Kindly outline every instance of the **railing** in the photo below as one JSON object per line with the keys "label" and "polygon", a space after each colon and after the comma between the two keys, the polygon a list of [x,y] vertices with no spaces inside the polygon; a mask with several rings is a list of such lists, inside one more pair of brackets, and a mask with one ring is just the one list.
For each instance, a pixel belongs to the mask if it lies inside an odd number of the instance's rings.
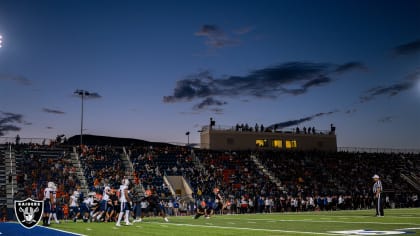
{"label": "railing", "polygon": [[392,148],[376,148],[358,147],[339,147],[338,146],[337,151],[342,152],[362,153],[411,153],[418,154],[420,153],[420,149],[416,149]]}
{"label": "railing", "polygon": [[[258,127],[258,130],[254,129],[256,128],[252,126],[246,127],[248,128],[242,127],[231,126],[221,125],[216,125],[211,127],[211,130],[224,131],[240,132],[267,133],[275,133],[296,134],[318,135],[326,135],[335,134],[335,132],[331,132],[331,130],[324,130],[316,129],[315,127],[315,132],[309,131],[309,128],[313,128],[311,127],[307,127],[308,129],[304,130],[301,126],[299,129],[295,128],[283,129],[279,129],[275,130],[268,127],[264,127],[264,131],[261,131],[261,127]],[[211,126],[207,125],[202,127],[201,132],[209,131]]]}
{"label": "railing", "polygon": [[[24,144],[30,144],[28,143],[37,144],[45,144],[47,145],[51,143],[49,142],[53,142],[54,139],[46,138],[20,138],[19,141],[19,143]],[[16,142],[16,137],[0,137],[0,144],[4,144],[9,143],[15,144]]]}

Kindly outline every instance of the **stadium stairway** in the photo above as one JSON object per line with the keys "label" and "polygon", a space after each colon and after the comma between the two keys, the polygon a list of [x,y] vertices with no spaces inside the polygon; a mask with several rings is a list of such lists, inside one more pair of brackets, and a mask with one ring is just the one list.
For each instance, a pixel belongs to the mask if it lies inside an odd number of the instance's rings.
{"label": "stadium stairway", "polygon": [[2,145],[0,147],[0,207],[4,206],[7,202],[6,196],[6,181],[7,177],[6,166],[6,157],[5,153],[7,149],[7,147]]}
{"label": "stadium stairway", "polygon": [[86,178],[84,174],[84,171],[82,167],[76,147],[73,147],[73,151],[70,156],[71,156],[71,161],[73,168],[74,166],[76,170],[75,172],[77,176],[77,177],[80,181],[81,185],[80,188],[84,195],[87,196],[89,189],[88,191],[88,186]]}
{"label": "stadium stairway", "polygon": [[[6,154],[5,163],[5,168],[6,176],[8,176],[11,172],[12,176],[16,176],[16,163],[15,154],[13,150],[8,150],[4,153]],[[10,182],[8,177],[8,181],[6,181],[6,192],[7,200],[6,205],[7,203],[7,208],[13,208],[13,198],[14,192],[16,192],[15,188],[16,182],[16,177],[12,177]]]}
{"label": "stadium stairway", "polygon": [[134,169],[133,164],[130,159],[131,153],[128,153],[125,147],[123,147],[123,152],[120,156],[120,158],[125,169],[126,170],[125,173],[128,178],[133,185],[134,187],[134,191],[139,194],[144,196],[145,190],[142,184],[141,183],[137,184],[135,183],[134,174]]}
{"label": "stadium stairway", "polygon": [[256,164],[257,168],[261,170],[263,173],[267,175],[272,182],[276,184],[276,185],[279,190],[283,190],[282,188],[281,181],[273,174],[265,168],[265,166],[260,162],[256,156],[252,155],[250,157],[252,161]]}
{"label": "stadium stairway", "polygon": [[418,192],[420,192],[420,183],[417,182],[415,178],[413,178],[413,175],[415,174],[406,175],[402,173],[400,175],[403,180],[405,181],[411,186]]}
{"label": "stadium stairway", "polygon": [[203,164],[202,164],[200,160],[196,155],[194,151],[195,150],[191,150],[191,154],[192,158],[195,168],[201,171],[203,171],[205,168]]}

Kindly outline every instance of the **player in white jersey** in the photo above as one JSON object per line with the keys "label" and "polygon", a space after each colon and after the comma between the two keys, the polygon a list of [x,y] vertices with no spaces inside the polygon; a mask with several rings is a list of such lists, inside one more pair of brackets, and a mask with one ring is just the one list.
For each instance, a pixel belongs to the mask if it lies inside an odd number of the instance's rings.
{"label": "player in white jersey", "polygon": [[94,193],[89,193],[87,198],[84,199],[81,205],[81,209],[83,220],[83,222],[88,222],[90,215],[91,211],[91,207],[95,206],[94,205]]}
{"label": "player in white jersey", "polygon": [[79,205],[78,203],[79,193],[78,191],[74,191],[72,195],[70,197],[70,215],[73,217],[73,221],[76,222],[80,214]]}
{"label": "player in white jersey", "polygon": [[49,216],[48,224],[51,224],[51,218],[54,217],[55,223],[58,224],[60,223],[57,218],[57,203],[56,199],[57,195],[57,188],[55,185],[52,189],[52,199],[51,212]]}
{"label": "player in white jersey", "polygon": [[51,212],[51,207],[53,203],[54,200],[53,191],[54,193],[53,189],[55,186],[56,185],[52,182],[48,182],[47,186],[44,190],[44,199],[43,197],[44,203],[44,208],[43,221],[43,225],[45,226],[49,226],[48,219],[49,221],[49,216]]}
{"label": "player in white jersey", "polygon": [[[100,203],[100,206],[99,213],[96,218],[98,221],[102,218],[103,214],[107,211],[108,202],[110,199],[110,195],[112,195],[113,194],[109,185],[107,184],[106,184],[103,191],[102,199]],[[106,222],[109,219],[105,219]]]}
{"label": "player in white jersey", "polygon": [[119,192],[120,190],[120,205],[121,203],[120,211],[116,225],[117,227],[121,226],[120,223],[122,218],[125,212],[125,221],[126,225],[131,225],[130,221],[129,223],[130,204],[131,200],[128,194],[128,190],[129,180],[127,179],[123,179],[122,183],[123,183],[120,187]]}

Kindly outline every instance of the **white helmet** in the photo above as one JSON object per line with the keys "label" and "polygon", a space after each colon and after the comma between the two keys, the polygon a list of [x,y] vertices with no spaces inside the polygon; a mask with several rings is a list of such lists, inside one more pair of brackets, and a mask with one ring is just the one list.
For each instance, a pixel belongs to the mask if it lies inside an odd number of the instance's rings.
{"label": "white helmet", "polygon": [[54,182],[48,182],[48,188],[54,188],[55,186]]}
{"label": "white helmet", "polygon": [[123,185],[128,186],[130,183],[131,182],[127,179],[123,179]]}

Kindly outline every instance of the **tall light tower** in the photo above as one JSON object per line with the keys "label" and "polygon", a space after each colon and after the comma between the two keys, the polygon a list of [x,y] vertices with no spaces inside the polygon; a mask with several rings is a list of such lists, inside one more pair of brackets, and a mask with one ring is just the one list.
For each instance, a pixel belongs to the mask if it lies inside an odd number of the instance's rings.
{"label": "tall light tower", "polygon": [[189,147],[189,139],[190,133],[188,130],[185,134],[187,137],[187,144]]}
{"label": "tall light tower", "polygon": [[83,143],[83,128],[84,110],[84,98],[87,97],[95,98],[99,98],[101,97],[98,93],[94,93],[84,90],[77,89],[74,93],[76,95],[81,97],[81,119],[80,136],[80,145],[84,144]]}

